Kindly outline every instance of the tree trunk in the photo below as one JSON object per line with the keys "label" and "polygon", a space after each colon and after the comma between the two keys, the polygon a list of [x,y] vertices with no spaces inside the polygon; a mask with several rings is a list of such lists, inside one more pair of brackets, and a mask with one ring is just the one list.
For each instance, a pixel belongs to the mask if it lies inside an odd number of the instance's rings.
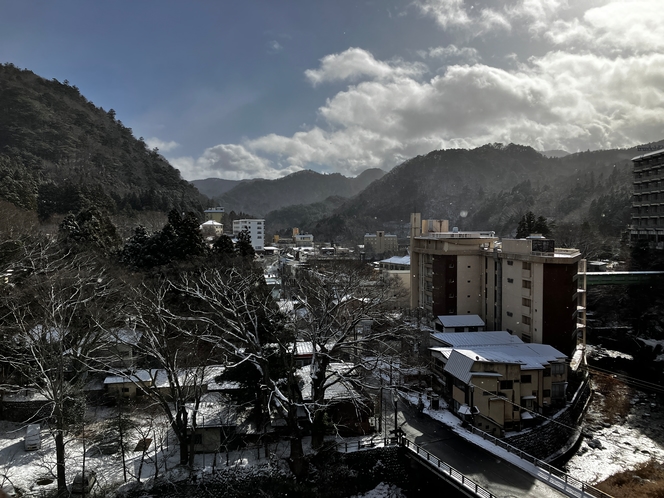
{"label": "tree trunk", "polygon": [[325,379],[329,362],[328,358],[324,356],[316,359],[313,366],[314,374],[312,377],[312,399],[314,403],[314,414],[311,431],[312,437],[312,449],[319,449],[323,444],[326,430],[325,423]]}
{"label": "tree trunk", "polygon": [[298,481],[304,480],[308,474],[308,463],[304,456],[304,453],[302,444],[302,440],[300,436],[292,436],[290,443],[290,455],[288,460],[289,468]]}
{"label": "tree trunk", "polygon": [[[56,431],[55,439],[56,451],[57,486],[58,490],[58,495],[61,496],[67,495],[67,487],[65,471],[65,449],[63,429],[59,426]],[[58,422],[58,426],[62,423]]]}

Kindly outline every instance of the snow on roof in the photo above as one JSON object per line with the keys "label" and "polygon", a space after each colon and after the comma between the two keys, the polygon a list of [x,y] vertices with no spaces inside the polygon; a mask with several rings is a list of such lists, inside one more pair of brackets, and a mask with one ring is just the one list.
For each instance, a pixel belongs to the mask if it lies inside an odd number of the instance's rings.
{"label": "snow on roof", "polygon": [[[342,363],[331,363],[328,367],[326,385],[325,400],[344,400],[360,398],[360,393],[355,390],[350,381],[344,378],[343,375],[349,372],[356,366],[354,364]],[[297,370],[297,374],[300,378],[302,383],[302,395],[304,401],[312,401],[312,389],[311,366],[305,366]]]}
{"label": "snow on roof", "polygon": [[200,226],[222,226],[224,225],[220,223],[213,220],[210,220],[205,222]]}
{"label": "snow on roof", "polygon": [[442,315],[437,317],[437,320],[441,322],[444,327],[481,327],[485,326],[485,322],[477,315]]}
{"label": "snow on roof", "polygon": [[[663,155],[664,153],[664,149],[662,149],[660,145],[655,145],[653,146],[648,146],[654,149],[656,149],[651,152],[648,152],[648,153],[637,156],[631,159],[632,161],[636,161],[653,156]],[[660,148],[655,148],[658,147]]]}
{"label": "snow on roof", "polygon": [[444,370],[463,382],[467,384],[473,376],[486,375],[488,372],[476,372],[472,370],[475,362],[507,364],[519,364],[521,370],[541,370],[553,363],[560,362],[568,357],[549,345],[528,343],[502,345],[484,346],[462,349],[454,349],[450,355]]}
{"label": "snow on roof", "polygon": [[395,256],[379,261],[379,263],[392,264],[406,265],[410,266],[410,255],[405,255],[407,256]]}
{"label": "snow on roof", "polygon": [[[150,382],[155,388],[165,388],[170,387],[170,383],[167,370],[161,369],[151,369],[149,370],[138,370],[132,373],[128,373],[121,375],[109,376],[104,379],[104,384],[120,384],[136,382]],[[206,366],[202,372],[201,367],[183,368],[177,371],[179,385],[193,385],[199,382],[206,384],[214,382],[214,379],[223,373],[225,367],[221,366]],[[201,372],[204,376],[201,378]]]}
{"label": "snow on roof", "polygon": [[459,333],[450,332],[446,333],[438,332],[431,334],[433,340],[454,348],[468,346],[483,346],[507,344],[521,344],[524,342],[517,336],[513,335],[506,331],[493,331],[489,332],[457,332]]}

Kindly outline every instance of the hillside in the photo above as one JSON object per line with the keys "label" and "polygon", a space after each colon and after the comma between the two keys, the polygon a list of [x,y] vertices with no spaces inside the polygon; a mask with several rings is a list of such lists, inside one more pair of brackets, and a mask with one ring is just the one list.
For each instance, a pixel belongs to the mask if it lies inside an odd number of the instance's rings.
{"label": "hillside", "polygon": [[351,197],[359,193],[374,181],[382,177],[385,173],[379,169],[369,169],[354,178],[348,178],[340,174],[323,174],[308,170],[297,172],[276,180],[264,180],[260,179],[243,182],[238,185],[218,198],[219,204],[225,208],[227,212],[234,211],[242,211],[257,216],[264,216],[271,211],[294,205],[311,204],[321,202],[330,197]]}
{"label": "hillside", "polygon": [[461,230],[484,229],[494,230],[500,235],[508,235],[515,229],[519,219],[526,211],[531,210],[560,225],[588,223],[606,236],[617,237],[628,223],[631,200],[631,158],[640,154],[636,149],[612,150],[577,153],[558,158],[546,157],[528,146],[491,144],[471,150],[460,149],[436,151],[406,161],[369,186],[360,194],[344,203],[329,216],[309,226],[300,227],[312,232],[319,239],[338,237],[357,241],[364,232],[384,228],[405,237],[410,212],[420,211],[424,218],[450,219],[450,226],[458,226]]}
{"label": "hillside", "polygon": [[232,180],[227,180],[219,178],[208,178],[206,179],[194,180],[190,182],[198,189],[198,191],[202,194],[214,200],[218,198],[238,185],[242,181]]}
{"label": "hillside", "polygon": [[75,212],[82,208],[95,205],[111,213],[130,213],[136,211],[167,211],[175,207],[181,211],[202,211],[200,194],[155,150],[149,150],[143,140],[134,138],[131,129],[124,126],[112,109],[107,111],[96,106],[82,95],[77,87],[65,82],[44,79],[27,70],[21,70],[11,64],[0,65],[0,197],[18,206],[38,211],[42,220],[56,213]]}

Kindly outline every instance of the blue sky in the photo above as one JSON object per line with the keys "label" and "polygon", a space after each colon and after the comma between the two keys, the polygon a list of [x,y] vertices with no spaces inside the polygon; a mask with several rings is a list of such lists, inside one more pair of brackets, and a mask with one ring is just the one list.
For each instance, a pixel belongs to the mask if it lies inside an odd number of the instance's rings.
{"label": "blue sky", "polygon": [[86,0],[49,2],[0,0],[0,59],[49,78],[66,79],[98,106],[115,109],[119,119],[163,153],[187,180],[210,177],[237,179],[258,177],[275,178],[304,168],[354,175],[371,166],[388,170],[409,157],[441,148],[474,147],[489,142],[516,142],[542,149],[580,150],[629,146],[664,138],[664,11],[659,0],[498,0],[472,1],[456,0],[176,1],[156,0],[99,2]]}

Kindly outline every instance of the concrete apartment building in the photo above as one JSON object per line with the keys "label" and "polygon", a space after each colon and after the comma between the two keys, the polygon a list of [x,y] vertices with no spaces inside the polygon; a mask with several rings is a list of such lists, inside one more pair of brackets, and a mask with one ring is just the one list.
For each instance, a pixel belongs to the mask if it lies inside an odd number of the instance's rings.
{"label": "concrete apartment building", "polygon": [[210,208],[205,210],[204,213],[205,221],[209,221],[211,220],[216,222],[221,223],[225,211],[223,207],[216,207]]}
{"label": "concrete apartment building", "polygon": [[630,236],[632,243],[645,239],[653,247],[664,250],[664,149],[641,155],[633,158],[633,193]]}
{"label": "concrete apartment building", "polygon": [[553,240],[540,238],[516,239],[499,239],[494,232],[422,232],[421,216],[417,213],[411,216],[411,309],[421,307],[429,316],[436,317],[443,315],[479,315],[486,323],[486,330],[506,330],[527,342],[548,344],[569,355],[576,345],[577,329],[577,284],[578,264],[582,257],[578,250],[555,248]]}
{"label": "concrete apartment building", "polygon": [[374,234],[370,234],[368,233],[364,235],[364,246],[366,254],[377,254],[396,253],[398,250],[398,240],[396,235],[392,234],[387,234],[383,231],[378,231]]}
{"label": "concrete apartment building", "polygon": [[241,231],[246,230],[248,231],[251,237],[251,243],[255,251],[263,251],[265,243],[265,219],[239,219],[233,221],[233,236],[236,237]]}

